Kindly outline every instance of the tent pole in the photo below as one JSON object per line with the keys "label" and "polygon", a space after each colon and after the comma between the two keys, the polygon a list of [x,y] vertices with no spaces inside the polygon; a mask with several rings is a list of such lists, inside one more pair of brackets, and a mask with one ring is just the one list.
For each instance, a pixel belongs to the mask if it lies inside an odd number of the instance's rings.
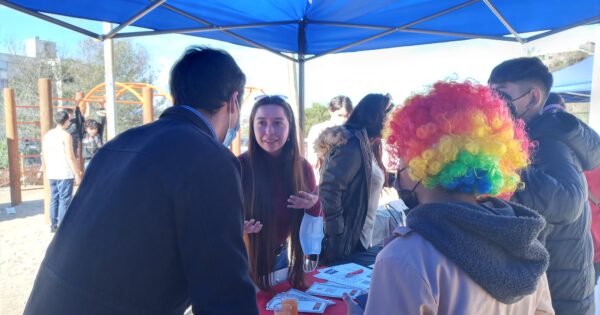
{"label": "tent pole", "polygon": [[[223,32],[233,37],[243,41],[255,47],[264,49],[280,56],[291,61],[297,62],[296,60],[284,54],[279,52],[276,50],[260,44],[245,37],[239,35],[231,31],[223,30]],[[201,24],[210,26],[214,26],[209,22],[178,9],[163,2],[162,7],[167,9],[180,15],[195,21]]]}
{"label": "tent pole", "polygon": [[298,63],[299,68],[298,72],[299,76],[299,87],[298,110],[298,129],[301,151],[303,157],[306,150],[304,141],[305,137],[305,131],[304,133],[305,125],[305,72],[305,62],[304,55],[298,55],[299,62]]}
{"label": "tent pole", "polygon": [[[112,39],[108,38],[103,41],[104,49],[105,85],[105,103],[106,115],[107,139],[110,140],[116,136],[116,127],[115,94],[115,85],[113,73],[113,50]],[[108,22],[103,22],[103,31],[106,33],[110,33],[112,29],[112,24]]]}
{"label": "tent pole", "polygon": [[529,42],[542,38],[573,28],[580,26],[591,24],[598,23],[600,22],[600,15],[573,24],[551,30],[526,38],[525,40]]}
{"label": "tent pole", "polygon": [[306,58],[305,60],[306,46],[306,20],[302,19],[298,26],[298,46],[299,50],[298,57],[298,127],[298,134],[300,142],[300,152],[301,156],[305,156],[306,149],[305,146],[305,110],[305,66]]}
{"label": "tent pole", "polygon": [[[589,117],[588,123],[596,132],[600,133],[600,53],[597,48],[595,53],[594,53],[592,81],[591,96],[590,100]],[[600,26],[596,26],[597,35],[596,38],[600,38]]]}
{"label": "tent pole", "polygon": [[18,11],[38,18],[43,20],[66,28],[82,34],[94,38],[99,39],[100,35],[90,31],[74,25],[60,20],[44,14],[34,11],[4,0],[0,0],[0,4]]}
{"label": "tent pole", "polygon": [[505,27],[515,38],[518,42],[522,44],[525,42],[521,36],[519,34],[510,24],[497,9],[491,2],[490,0],[482,0],[485,4]]}
{"label": "tent pole", "polygon": [[111,38],[121,30],[126,27],[132,24],[152,11],[159,6],[163,4],[166,0],[159,0],[153,3],[152,3],[141,11],[132,17],[127,21],[119,25],[113,29],[109,32],[102,36],[102,40],[103,39]]}

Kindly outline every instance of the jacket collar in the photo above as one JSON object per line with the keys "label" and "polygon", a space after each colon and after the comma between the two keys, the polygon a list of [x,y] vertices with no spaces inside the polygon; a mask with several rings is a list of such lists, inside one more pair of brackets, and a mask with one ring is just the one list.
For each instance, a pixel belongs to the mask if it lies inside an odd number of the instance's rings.
{"label": "jacket collar", "polygon": [[210,137],[218,141],[211,126],[197,115],[191,111],[182,107],[178,105],[174,105],[165,110],[161,115],[159,119],[167,119],[174,118],[179,119],[186,120],[194,125],[200,129]]}

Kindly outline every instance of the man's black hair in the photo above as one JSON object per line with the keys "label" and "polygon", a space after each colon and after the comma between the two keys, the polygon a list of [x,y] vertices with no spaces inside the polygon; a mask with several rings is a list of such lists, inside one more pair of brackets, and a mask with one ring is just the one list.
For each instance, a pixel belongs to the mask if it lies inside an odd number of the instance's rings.
{"label": "man's black hair", "polygon": [[69,120],[69,115],[67,111],[65,110],[61,111],[57,111],[54,115],[54,122],[58,125],[63,125],[65,122]]}
{"label": "man's black hair", "polygon": [[489,84],[500,83],[528,81],[534,82],[540,84],[544,89],[545,96],[547,96],[553,85],[553,77],[546,65],[537,57],[523,57],[505,61],[495,67],[491,73],[488,82]]}
{"label": "man's black hair", "polygon": [[171,71],[170,78],[170,88],[173,99],[174,105],[187,105],[211,113],[217,112],[224,102],[228,102],[233,92],[238,91],[238,101],[242,100],[245,83],[245,76],[233,58],[226,51],[197,46],[192,46],[187,48],[183,55],[174,65]]}
{"label": "man's black hair", "polygon": [[329,102],[328,107],[328,111],[332,112],[336,111],[344,107],[348,113],[351,113],[353,109],[353,105],[349,97],[342,95],[340,95],[335,97]]}

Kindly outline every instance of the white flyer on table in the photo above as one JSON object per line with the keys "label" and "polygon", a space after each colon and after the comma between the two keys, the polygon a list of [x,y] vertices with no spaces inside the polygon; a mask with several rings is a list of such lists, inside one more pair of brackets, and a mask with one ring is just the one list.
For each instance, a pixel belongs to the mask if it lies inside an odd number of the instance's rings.
{"label": "white flyer on table", "polygon": [[314,276],[318,278],[334,282],[348,287],[361,289],[366,292],[370,286],[372,270],[354,263],[350,263],[348,264],[339,265],[321,269],[320,272]]}
{"label": "white flyer on table", "polygon": [[331,282],[324,283],[314,283],[305,293],[316,295],[334,298],[342,298],[344,293],[349,295],[353,299],[362,294],[362,290],[356,288],[352,288],[344,286]]}
{"label": "white flyer on table", "polygon": [[278,294],[269,301],[266,306],[266,310],[275,310],[281,308],[281,301],[288,298],[293,298],[298,300],[298,311],[308,313],[324,313],[327,306],[335,304],[335,302],[310,295],[297,290],[291,289],[291,290]]}

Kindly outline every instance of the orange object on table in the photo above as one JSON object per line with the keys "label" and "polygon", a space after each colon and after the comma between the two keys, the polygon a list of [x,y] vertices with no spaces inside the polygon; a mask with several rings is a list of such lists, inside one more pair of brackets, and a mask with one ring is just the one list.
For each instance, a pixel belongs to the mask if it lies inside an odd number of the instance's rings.
{"label": "orange object on table", "polygon": [[290,315],[298,315],[298,302],[296,299],[288,298],[287,299],[283,299],[281,303],[283,305],[290,305],[292,309],[292,314]]}
{"label": "orange object on table", "polygon": [[[291,289],[291,287],[287,281],[285,281],[273,287],[272,291],[266,292],[261,291],[257,293],[257,304],[259,311],[259,315],[271,315],[275,312],[266,310],[266,305],[276,294],[287,291]],[[328,315],[346,315],[347,310],[345,305],[342,299],[338,299],[323,297],[319,296],[319,298],[327,299],[335,302],[336,304],[328,306],[323,314]],[[309,287],[315,282],[328,282],[325,280],[316,278],[313,276],[319,272],[316,270],[306,275],[306,283]],[[300,312],[297,314],[312,314],[308,313]]]}

